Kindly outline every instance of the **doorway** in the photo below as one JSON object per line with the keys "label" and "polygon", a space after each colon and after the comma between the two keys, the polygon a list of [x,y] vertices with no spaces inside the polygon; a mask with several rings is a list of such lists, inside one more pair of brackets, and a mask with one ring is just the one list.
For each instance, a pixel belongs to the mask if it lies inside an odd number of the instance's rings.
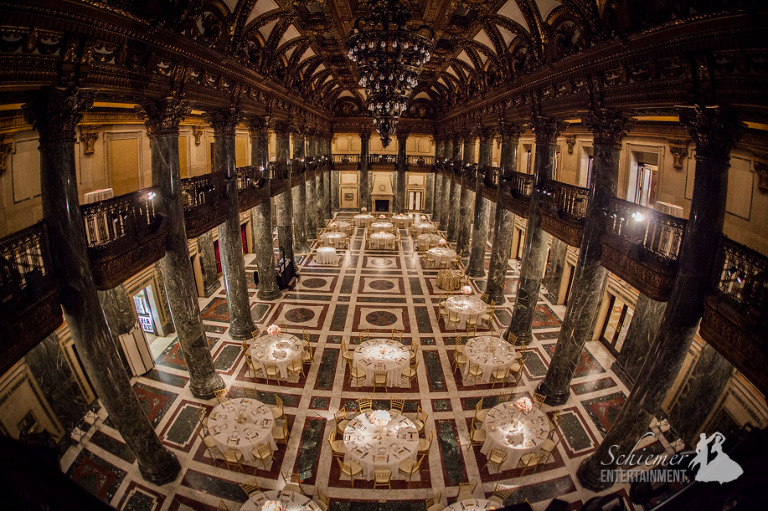
{"label": "doorway", "polygon": [[608,312],[604,323],[601,332],[600,340],[613,355],[617,356],[623,346],[634,311],[623,300],[611,294]]}
{"label": "doorway", "polygon": [[419,191],[412,190],[408,192],[408,202],[407,209],[413,211],[422,211],[422,204],[423,192],[419,190]]}

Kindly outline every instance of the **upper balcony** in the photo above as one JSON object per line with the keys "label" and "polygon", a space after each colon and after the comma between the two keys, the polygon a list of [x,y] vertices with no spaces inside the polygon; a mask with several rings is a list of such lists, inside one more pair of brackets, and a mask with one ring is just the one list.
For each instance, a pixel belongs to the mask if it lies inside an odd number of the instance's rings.
{"label": "upper balcony", "polygon": [[167,231],[166,215],[161,211],[162,203],[157,196],[157,188],[148,188],[117,197],[81,206],[81,212],[84,220],[91,268],[96,287],[101,290],[111,289],[144,268],[161,259],[165,253],[165,235]]}
{"label": "upper balcony", "polygon": [[397,162],[397,155],[371,154],[368,157],[369,170],[382,170],[391,171],[396,170]]}
{"label": "upper balcony", "polygon": [[502,202],[504,206],[511,210],[514,214],[527,218],[529,214],[530,201],[533,190],[533,175],[517,172],[511,172],[509,177],[503,179],[510,186],[510,192],[509,196],[502,196]]}
{"label": "upper balcony", "polygon": [[332,154],[333,170],[340,171],[348,171],[359,170],[360,166],[360,154]]}
{"label": "upper balcony", "polygon": [[583,233],[583,226],[589,198],[589,189],[575,186],[552,180],[546,180],[543,189],[543,198],[540,208],[542,229],[570,245],[576,247],[580,246]]}
{"label": "upper balcony", "polygon": [[298,172],[299,168],[303,169],[303,166],[299,167],[292,161],[271,161],[267,166],[267,172],[269,176],[269,190],[272,196],[273,197],[282,193],[288,189],[288,185],[290,182],[291,172]]}
{"label": "upper balcony", "polygon": [[31,349],[54,331],[64,322],[59,300],[59,286],[54,276],[45,224],[41,222],[0,240],[0,374],[5,372]]}
{"label": "upper balcony", "polygon": [[480,189],[483,196],[492,201],[497,200],[500,174],[500,168],[488,165],[484,165],[481,167],[482,181]]}
{"label": "upper balcony", "polygon": [[266,183],[265,172],[263,168],[255,166],[237,167],[239,208],[241,212],[252,208],[262,201],[264,189]]}
{"label": "upper balcony", "polygon": [[435,160],[434,156],[421,156],[409,155],[406,157],[407,161],[407,170],[411,172],[433,172]]}
{"label": "upper balcony", "polygon": [[723,237],[719,246],[710,289],[705,298],[704,310],[699,332],[703,339],[714,347],[751,381],[763,394],[768,395],[768,373],[765,369],[768,365],[768,289],[768,257]]}
{"label": "upper balcony", "polygon": [[668,301],[677,272],[677,263],[683,236],[687,220],[668,215],[637,204],[616,198],[612,198],[609,205],[607,233],[602,237],[603,250],[601,260],[603,266],[636,288],[645,295],[657,301]]}
{"label": "upper balcony", "polygon": [[192,239],[201,235],[225,221],[227,213],[227,201],[225,181],[226,173],[221,172],[201,175],[181,180],[184,200],[184,210],[187,238]]}

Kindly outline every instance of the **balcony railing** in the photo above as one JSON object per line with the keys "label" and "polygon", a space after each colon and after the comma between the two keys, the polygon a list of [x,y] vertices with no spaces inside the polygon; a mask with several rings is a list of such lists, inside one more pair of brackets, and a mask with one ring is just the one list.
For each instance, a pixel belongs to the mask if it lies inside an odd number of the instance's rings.
{"label": "balcony railing", "polygon": [[654,300],[665,301],[669,298],[677,271],[677,261],[687,220],[668,215],[640,205],[613,197],[610,202],[607,213],[608,224],[607,231],[602,240],[603,248],[601,259],[603,266],[623,279]]}
{"label": "balcony railing", "polygon": [[368,157],[369,168],[373,168],[374,166],[383,167],[394,167],[397,163],[397,155],[371,154]]}
{"label": "balcony railing", "polygon": [[165,216],[160,209],[162,204],[157,195],[158,189],[148,188],[117,197],[81,206],[81,212],[84,220],[88,245],[88,253],[94,280],[98,289],[111,289],[139,271],[162,258],[165,253]]}
{"label": "balcony railing", "polygon": [[291,173],[292,163],[280,161],[272,161],[274,162],[269,162],[268,167],[270,180],[276,181],[288,179]]}
{"label": "balcony railing", "polygon": [[498,188],[499,183],[500,169],[497,167],[486,165],[482,168],[483,174],[483,185],[494,190]]}
{"label": "balcony railing", "polygon": [[542,217],[542,228],[546,231],[572,246],[580,246],[583,231],[583,224],[587,209],[589,194],[589,189],[566,184],[552,180],[546,180],[542,191],[543,195],[540,210]]}
{"label": "balcony railing", "polygon": [[434,156],[430,156],[408,155],[406,157],[407,165],[409,170],[418,171],[431,171],[434,164],[435,160]]}
{"label": "balcony railing", "polygon": [[63,321],[59,298],[59,290],[57,282],[54,277],[45,224],[41,222],[0,240],[0,373],[4,372],[32,348],[61,325]]}
{"label": "balcony railing", "polygon": [[333,154],[332,158],[334,169],[338,170],[341,169],[341,170],[354,168],[355,169],[359,167],[360,159],[360,154]]}
{"label": "balcony railing", "polygon": [[703,339],[711,344],[765,394],[768,394],[768,373],[764,370],[768,363],[768,338],[765,333],[768,328],[768,257],[723,237],[720,244],[714,268],[711,288],[705,299],[705,307],[699,330]]}
{"label": "balcony railing", "polygon": [[263,168],[256,166],[246,166],[237,169],[238,183],[239,207],[240,211],[245,211],[253,207],[262,200],[262,196],[263,188],[266,183],[265,172]]}
{"label": "balcony railing", "polygon": [[197,237],[223,222],[226,217],[226,200],[225,173],[219,172],[192,177],[182,180],[182,193],[184,200],[184,208],[187,237],[191,239]]}

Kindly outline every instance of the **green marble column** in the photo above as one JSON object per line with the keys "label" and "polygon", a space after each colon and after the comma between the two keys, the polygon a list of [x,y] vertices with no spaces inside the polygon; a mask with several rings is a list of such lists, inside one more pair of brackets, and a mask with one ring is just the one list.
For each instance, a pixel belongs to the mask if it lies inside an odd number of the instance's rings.
{"label": "green marble column", "polygon": [[517,338],[519,343],[528,344],[533,340],[532,323],[539,296],[541,281],[546,261],[549,239],[549,235],[541,227],[541,216],[539,211],[545,181],[554,177],[556,142],[558,135],[565,125],[551,119],[543,117],[536,117],[529,123],[536,139],[536,150],[534,172],[534,186],[530,202],[517,295],[511,320],[505,336],[512,332]]}
{"label": "green marble column", "polygon": [[466,273],[473,277],[483,277],[485,273],[484,264],[489,222],[488,201],[482,194],[482,180],[485,167],[491,166],[492,160],[492,148],[494,133],[493,129],[484,128],[479,131],[480,138],[479,157],[479,170],[475,186],[474,216],[470,257]]}
{"label": "green marble column", "polygon": [[[276,207],[278,238],[279,247],[282,256],[290,260],[295,272],[298,272],[298,265],[294,256],[293,217],[292,190],[292,183],[298,178],[294,168],[291,170],[285,192],[279,194],[276,198]],[[289,141],[290,125],[285,122],[275,122],[276,144],[276,162],[287,162],[289,159]]]}
{"label": "green marble column", "polygon": [[452,179],[447,162],[452,155],[453,143],[451,139],[446,137],[444,141],[443,150],[441,157],[444,161],[443,165],[442,184],[442,191],[441,196],[443,199],[440,205],[440,217],[438,227],[439,230],[445,231],[448,229],[450,212],[450,208]]}
{"label": "green marble column", "polygon": [[723,108],[696,106],[678,109],[681,122],[686,125],[696,147],[696,163],[693,194],[689,219],[683,237],[678,264],[678,271],[656,340],[648,357],[628,398],[598,449],[581,463],[577,475],[583,486],[594,491],[600,491],[612,485],[600,479],[601,471],[617,468],[608,451],[628,454],[639,438],[647,432],[652,419],[659,411],[663,401],[676,378],[687,355],[703,312],[705,294],[710,284],[714,262],[724,222],[730,152],[744,131],[744,125],[738,122],[734,113]]}
{"label": "green marble column", "polygon": [[[292,192],[294,225],[293,223],[295,248],[297,252],[304,254],[309,252],[310,248],[307,237],[307,233],[308,217],[307,212],[306,173],[302,172],[296,176],[296,186],[294,186]],[[305,151],[305,129],[297,127],[293,129],[293,159],[302,162],[306,156]]]}
{"label": "green marble column", "polygon": [[406,178],[407,162],[406,147],[409,131],[398,126],[397,133],[397,145],[398,149],[397,162],[397,189],[395,195],[395,207],[393,210],[398,213],[405,213],[407,208],[406,195],[406,186],[407,176]]}
{"label": "green marble column", "polygon": [[462,181],[459,200],[459,212],[457,220],[457,229],[456,252],[462,254],[462,258],[467,258],[469,254],[470,239],[472,231],[472,222],[475,191],[473,184],[477,179],[477,167],[475,164],[475,131],[468,131],[464,138],[463,160],[464,166],[462,176]]}
{"label": "green marble column", "polygon": [[658,331],[667,303],[656,301],[640,293],[637,300],[631,322],[626,335],[622,348],[611,367],[611,369],[627,387],[632,387],[640,373],[641,368],[645,363],[657,336]]}
{"label": "green marble column", "polygon": [[361,141],[360,169],[359,195],[360,199],[359,204],[361,208],[366,207],[369,212],[373,213],[371,201],[371,187],[368,161],[369,153],[369,146],[371,134],[369,127],[365,129],[361,129],[359,133]]}
{"label": "green marble column", "polygon": [[452,146],[452,153],[451,158],[454,163],[453,170],[451,174],[452,178],[450,184],[450,201],[448,205],[448,212],[447,241],[456,243],[459,229],[459,214],[460,210],[461,182],[460,175],[461,167],[456,166],[460,164],[462,141],[460,138],[454,138]]}
{"label": "green marble column", "polygon": [[[43,213],[45,218],[54,273],[60,285],[60,301],[81,361],[113,425],[136,457],[141,476],[158,486],[173,481],[180,470],[180,465],[175,455],[163,446],[132,388],[131,383],[118,354],[99,301],[89,262],[84,222],[79,205],[75,159],[76,126],[82,117],[82,112],[93,104],[93,95],[78,93],[76,89],[51,88],[34,93],[31,100],[22,107],[25,118],[39,134],[40,178]],[[178,120],[173,127],[178,128]]]}

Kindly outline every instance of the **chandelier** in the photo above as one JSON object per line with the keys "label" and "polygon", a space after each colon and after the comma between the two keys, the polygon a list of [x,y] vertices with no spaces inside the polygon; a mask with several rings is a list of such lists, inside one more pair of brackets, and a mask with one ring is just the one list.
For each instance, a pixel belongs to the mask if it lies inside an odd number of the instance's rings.
{"label": "chandelier", "polygon": [[369,110],[373,116],[376,129],[381,138],[383,147],[388,146],[400,116],[406,109],[409,96],[418,84],[418,77],[424,64],[430,60],[434,41],[434,31],[425,25],[417,27],[410,26],[410,2],[394,0],[369,0],[369,14],[356,20],[353,28],[347,38],[348,58],[357,65],[360,77],[359,85],[365,88]]}

